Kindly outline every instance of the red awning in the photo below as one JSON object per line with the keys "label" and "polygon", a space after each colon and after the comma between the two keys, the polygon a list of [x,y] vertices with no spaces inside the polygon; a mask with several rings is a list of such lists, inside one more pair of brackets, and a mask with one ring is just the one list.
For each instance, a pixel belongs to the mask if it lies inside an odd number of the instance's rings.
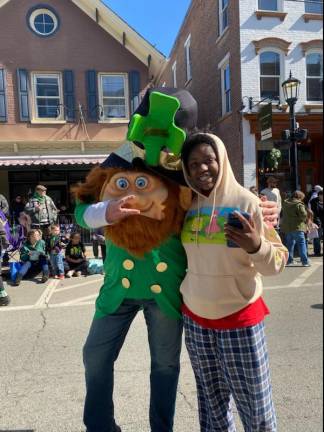
{"label": "red awning", "polygon": [[46,156],[32,156],[10,157],[0,157],[0,166],[5,166],[9,167],[16,166],[28,166],[51,165],[89,165],[99,164],[105,160],[107,156],[95,155],[84,155],[79,157],[77,156],[52,156],[54,157]]}

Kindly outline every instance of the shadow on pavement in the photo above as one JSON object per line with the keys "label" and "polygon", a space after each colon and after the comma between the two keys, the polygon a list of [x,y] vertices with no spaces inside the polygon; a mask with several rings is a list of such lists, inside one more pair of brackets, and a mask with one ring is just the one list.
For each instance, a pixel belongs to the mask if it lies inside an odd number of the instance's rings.
{"label": "shadow on pavement", "polygon": [[315,309],[319,309],[323,310],[323,304],[313,304],[315,305],[311,305],[311,308]]}

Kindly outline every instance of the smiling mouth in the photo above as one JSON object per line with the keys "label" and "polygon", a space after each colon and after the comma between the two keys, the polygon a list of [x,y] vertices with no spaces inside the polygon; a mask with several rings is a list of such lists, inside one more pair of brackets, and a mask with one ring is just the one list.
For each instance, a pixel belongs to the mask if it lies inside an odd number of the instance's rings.
{"label": "smiling mouth", "polygon": [[153,202],[150,204],[145,208],[138,208],[138,211],[139,209],[141,213],[145,213],[150,211],[151,210],[153,206]]}

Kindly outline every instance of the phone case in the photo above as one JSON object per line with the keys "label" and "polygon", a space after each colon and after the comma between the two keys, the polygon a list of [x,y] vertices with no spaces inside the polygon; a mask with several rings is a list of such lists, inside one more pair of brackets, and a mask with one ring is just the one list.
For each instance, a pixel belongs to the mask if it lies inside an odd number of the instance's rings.
{"label": "phone case", "polygon": [[[227,224],[235,228],[242,229],[243,229],[242,223],[235,217],[234,213],[229,213],[228,215]],[[239,247],[236,243],[231,240],[227,240],[227,246],[233,248],[239,248]],[[246,212],[240,211],[239,213],[248,220],[250,219],[250,214]]]}

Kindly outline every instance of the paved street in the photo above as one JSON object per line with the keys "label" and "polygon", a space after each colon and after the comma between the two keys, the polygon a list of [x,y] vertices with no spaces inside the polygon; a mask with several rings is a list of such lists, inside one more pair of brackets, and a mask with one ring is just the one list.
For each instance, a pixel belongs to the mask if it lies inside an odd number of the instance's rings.
{"label": "paved street", "polygon": [[[97,275],[86,278],[75,278],[63,281],[50,280],[45,286],[34,281],[25,281],[18,287],[9,286],[8,291],[12,299],[10,307],[0,309],[1,348],[0,363],[0,432],[83,432],[82,415],[84,392],[84,382],[81,349],[89,328],[94,308],[93,304],[99,288],[102,277]],[[275,399],[280,432],[320,432],[322,428],[322,259],[312,258],[312,267],[306,269],[299,267],[286,269],[279,277],[265,279],[265,298],[271,310],[271,315],[267,320],[267,331]],[[116,384],[115,395],[117,420],[124,432],[149,432],[147,414],[148,398],[149,360],[143,316],[138,315],[130,331],[116,367]],[[174,432],[198,432],[195,385],[187,354],[184,347],[182,355],[182,367]],[[239,425],[238,432],[243,430]]]}

